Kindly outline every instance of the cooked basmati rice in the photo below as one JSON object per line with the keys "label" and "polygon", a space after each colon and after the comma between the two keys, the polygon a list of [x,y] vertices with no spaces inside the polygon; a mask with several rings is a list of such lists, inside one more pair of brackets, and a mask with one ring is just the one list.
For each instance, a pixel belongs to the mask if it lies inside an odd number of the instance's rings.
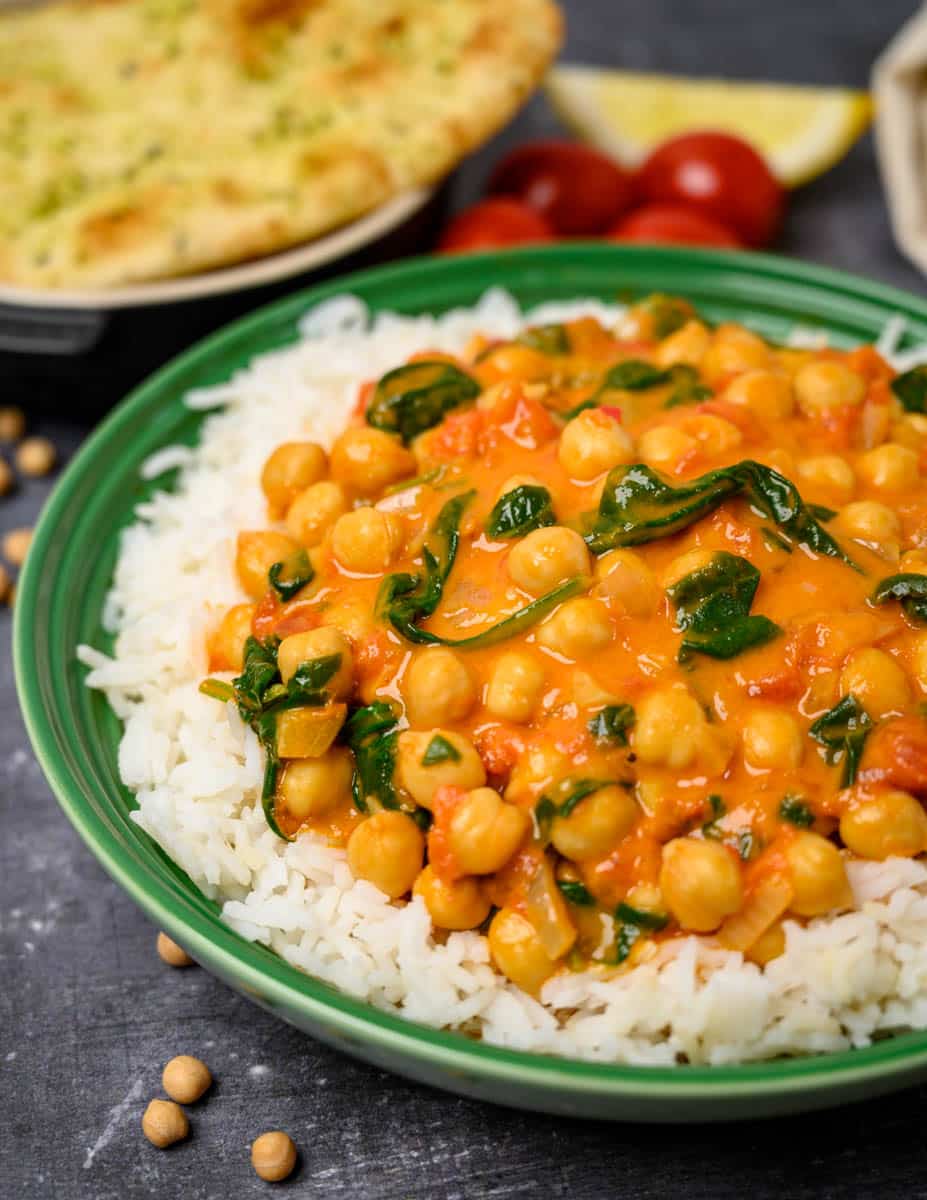
{"label": "cooked basmati rice", "polygon": [[[621,974],[563,972],[546,983],[539,1003],[503,979],[490,965],[485,937],[458,931],[437,942],[421,899],[399,906],[349,872],[344,853],[306,835],[287,845],[268,829],[259,800],[263,764],[256,740],[234,712],[197,692],[206,670],[205,636],[220,610],[243,599],[232,569],[237,530],[262,524],[266,512],[258,481],[264,458],[281,441],[305,435],[328,445],[346,421],[360,380],[376,376],[425,346],[459,352],[474,331],[512,336],[525,321],[554,321],[588,313],[613,324],[621,311],[593,301],[544,305],[524,318],[510,296],[497,290],[488,292],[476,306],[437,318],[382,314],[371,320],[361,300],[345,295],[313,309],[302,319],[298,344],[258,358],[226,383],[188,395],[189,407],[208,411],[197,451],[162,449],[141,470],[146,478],[179,466],[178,486],[139,504],[136,523],[126,531],[104,620],[117,636],[113,658],[82,646],[88,686],[102,688],[125,727],[119,750],[119,773],[138,798],[137,821],[221,908],[224,919],[245,938],[266,943],[293,965],[363,1000],[432,1026],[467,1029],[500,1046],[606,1061],[667,1065],[681,1060],[716,1064],[866,1045],[878,1031],[927,1026],[927,867],[913,860],[847,864],[858,909],[840,916],[786,924],[787,950],[763,971],[705,938],[689,937],[665,944],[654,959]],[[893,353],[904,328],[889,326],[882,347]]]}

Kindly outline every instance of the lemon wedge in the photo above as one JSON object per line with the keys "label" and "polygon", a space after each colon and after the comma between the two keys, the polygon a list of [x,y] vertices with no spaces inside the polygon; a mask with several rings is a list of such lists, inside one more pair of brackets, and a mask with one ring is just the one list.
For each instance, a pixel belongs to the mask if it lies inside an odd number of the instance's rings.
{"label": "lemon wedge", "polygon": [[584,138],[629,167],[637,164],[660,142],[679,133],[709,129],[741,136],[763,154],[780,183],[792,188],[817,176],[841,159],[870,123],[872,107],[868,93],[844,89],[678,77],[565,65],[553,70],[545,83],[549,98],[563,120]]}

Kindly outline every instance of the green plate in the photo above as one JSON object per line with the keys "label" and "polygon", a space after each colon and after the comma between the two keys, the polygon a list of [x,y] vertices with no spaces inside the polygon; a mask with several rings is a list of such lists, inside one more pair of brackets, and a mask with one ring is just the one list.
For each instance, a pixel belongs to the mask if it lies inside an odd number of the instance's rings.
{"label": "green plate", "polygon": [[927,303],[877,284],[779,258],[668,248],[568,245],[483,256],[410,261],[325,284],[263,309],[194,347],[145,382],[97,429],[63,475],[42,515],[19,586],[13,639],[19,696],[36,754],[65,813],[102,864],[157,924],[184,945],[204,967],[282,1018],[349,1053],[416,1079],[471,1096],[555,1113],[643,1121],[732,1119],[806,1110],[888,1091],[927,1078],[927,1033],[905,1034],[861,1050],[747,1066],[648,1068],[591,1064],[492,1048],[453,1033],[434,1031],[378,1011],[300,973],[260,945],[249,944],[221,922],[217,909],[129,818],[133,798],[119,782],[117,767],[118,722],[100,695],[85,688],[74,650],[79,643],[107,646],[100,615],[116,557],[119,530],[131,520],[134,505],[152,489],[138,477],[139,464],[165,444],[195,441],[202,416],[185,410],[180,399],[190,389],[222,381],[257,354],[295,341],[298,319],[313,303],[347,290],[361,297],[375,310],[435,312],[473,303],[489,285],[505,285],[523,305],[582,295],[613,299],[659,291],[683,293],[711,319],[737,319],[778,340],[796,323],[825,330],[839,346],[874,340],[890,315],[900,312],[908,321],[907,343],[927,342]]}

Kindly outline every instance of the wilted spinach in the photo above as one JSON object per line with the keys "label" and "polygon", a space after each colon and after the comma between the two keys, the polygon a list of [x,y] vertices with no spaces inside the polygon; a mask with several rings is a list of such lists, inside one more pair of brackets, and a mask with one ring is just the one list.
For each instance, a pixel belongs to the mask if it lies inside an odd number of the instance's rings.
{"label": "wilted spinach", "polygon": [[873,722],[855,696],[851,694],[844,697],[831,709],[820,717],[810,726],[809,734],[825,748],[825,758],[830,765],[842,761],[841,787],[851,786],[855,781],[866,739],[872,728]]}
{"label": "wilted spinach", "polygon": [[502,495],[491,511],[487,520],[486,531],[489,537],[499,539],[522,536],[535,529],[555,524],[556,518],[552,506],[550,492],[544,487],[539,485],[521,484]]}
{"label": "wilted spinach", "polygon": [[781,633],[780,627],[766,617],[748,614],[760,580],[760,571],[745,558],[721,551],[715,554],[709,563],[685,576],[667,588],[667,594],[675,607],[678,627],[685,633],[678,654],[678,661],[685,662],[696,652],[720,659],[729,659],[752,647],[765,644]]}
{"label": "wilted spinach", "polygon": [[891,390],[901,403],[906,412],[927,413],[927,365],[919,365],[897,376],[891,383]]}
{"label": "wilted spinach", "polygon": [[624,746],[628,744],[627,733],[634,724],[636,717],[635,711],[630,704],[608,705],[594,715],[587,724],[588,730],[597,742]]}
{"label": "wilted spinach", "polygon": [[353,712],[342,728],[340,740],[350,748],[354,755],[355,764],[352,786],[354,804],[360,812],[369,812],[372,805],[375,809],[399,807],[394,781],[398,718],[390,703],[378,700]]}
{"label": "wilted spinach", "polygon": [[901,573],[884,578],[876,588],[871,597],[871,602],[878,605],[893,600],[898,600],[905,615],[916,623],[927,624],[927,575],[912,573]]}
{"label": "wilted spinach", "polygon": [[549,356],[565,355],[570,353],[571,347],[569,336],[565,326],[561,324],[545,324],[547,325],[530,326],[524,329],[516,338],[517,343]]}
{"label": "wilted spinach", "polygon": [[389,371],[378,382],[366,414],[366,421],[376,428],[399,435],[405,444],[409,444],[415,437],[440,423],[448,412],[474,401],[482,389],[475,379],[451,363],[440,361],[419,361]]}

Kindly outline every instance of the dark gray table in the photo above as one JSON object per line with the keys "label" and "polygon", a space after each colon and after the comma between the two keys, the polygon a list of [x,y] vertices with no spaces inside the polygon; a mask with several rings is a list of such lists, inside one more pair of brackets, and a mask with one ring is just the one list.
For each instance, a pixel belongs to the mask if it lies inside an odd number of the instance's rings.
{"label": "dark gray table", "polygon": [[[149,1196],[190,1200],[267,1195],[248,1164],[249,1141],[267,1127],[289,1130],[302,1151],[302,1165],[285,1194],[333,1200],[446,1200],[497,1197],[658,1198],[922,1196],[926,1193],[921,1089],[828,1114],[732,1127],[652,1128],[571,1122],[480,1105],[406,1083],[340,1056],[270,1018],[198,969],[171,971],[154,956],[154,930],[100,869],[59,812],[32,756],[17,712],[8,653],[9,615],[0,616],[0,1143],[0,1200],[113,1200]],[[832,4],[816,0],[572,0],[567,58],[632,67],[864,85],[873,57],[915,6],[902,0]],[[891,243],[869,141],[830,174],[792,199],[782,250],[860,272],[922,292],[925,282],[898,256]],[[158,1092],[161,1065],[181,1051],[201,1055],[218,1079],[208,1101],[195,1110],[192,1140],[166,1154],[143,1141],[137,1123],[147,1099]],[[537,99],[510,129],[458,173],[450,194],[455,206],[473,200],[500,146],[557,128],[543,101]],[[36,481],[0,505],[0,530],[34,521],[49,487]],[[61,418],[39,425],[67,453],[77,447],[87,428]],[[2,401],[29,405],[35,395],[8,376]]]}

